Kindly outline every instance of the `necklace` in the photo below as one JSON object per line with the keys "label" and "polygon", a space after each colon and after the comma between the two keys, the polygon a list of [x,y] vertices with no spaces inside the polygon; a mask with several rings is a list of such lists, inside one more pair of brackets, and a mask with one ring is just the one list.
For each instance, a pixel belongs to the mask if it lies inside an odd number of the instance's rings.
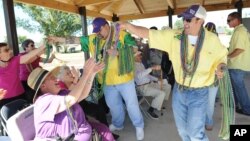
{"label": "necklace", "polygon": [[195,49],[193,54],[191,60],[188,59],[188,44],[187,35],[185,35],[184,30],[181,37],[181,56],[181,64],[183,72],[183,81],[182,85],[184,85],[186,77],[189,76],[191,77],[191,79],[188,86],[190,86],[194,73],[195,73],[199,62],[200,52],[201,51],[204,40],[205,33],[203,28],[201,28],[201,30],[199,32],[197,41],[195,45]]}

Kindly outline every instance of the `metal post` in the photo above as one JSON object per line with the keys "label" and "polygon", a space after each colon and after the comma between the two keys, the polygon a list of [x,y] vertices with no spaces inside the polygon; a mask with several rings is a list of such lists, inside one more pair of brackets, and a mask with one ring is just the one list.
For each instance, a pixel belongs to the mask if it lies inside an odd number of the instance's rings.
{"label": "metal post", "polygon": [[115,22],[119,21],[119,17],[115,14],[113,14],[112,21]]}
{"label": "metal post", "polygon": [[9,47],[13,49],[14,53],[14,55],[18,55],[19,54],[18,37],[17,38],[16,24],[14,10],[13,0],[1,0],[3,1],[3,5],[5,21],[6,26],[7,38]]}
{"label": "metal post", "polygon": [[[86,36],[88,35],[87,26],[87,20],[86,11],[86,7],[80,7],[78,10],[81,17],[82,27],[82,33],[85,37]],[[85,60],[86,60],[90,57],[89,52],[84,52]]]}
{"label": "metal post", "polygon": [[242,18],[242,12],[243,4],[242,0],[240,0],[235,3],[235,8],[237,8],[238,14],[239,12]]}
{"label": "metal post", "polygon": [[167,14],[169,18],[169,27],[172,28],[173,28],[173,24],[172,17],[174,13],[174,11],[169,5],[168,8]]}

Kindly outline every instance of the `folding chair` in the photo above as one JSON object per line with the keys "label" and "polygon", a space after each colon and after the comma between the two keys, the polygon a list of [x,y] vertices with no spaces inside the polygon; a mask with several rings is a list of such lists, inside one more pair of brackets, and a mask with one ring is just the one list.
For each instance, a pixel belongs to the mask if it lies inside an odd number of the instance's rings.
{"label": "folding chair", "polygon": [[143,103],[146,103],[149,108],[151,104],[149,102],[143,94],[143,92],[139,89],[137,85],[135,86],[137,87],[135,87],[137,95],[139,106],[141,110],[146,116],[147,118],[148,116],[147,111],[145,111],[145,110],[142,106]]}
{"label": "folding chair", "polygon": [[3,127],[2,133],[3,135],[7,135],[8,132],[7,131],[6,124],[7,120],[19,111],[20,111],[29,105],[28,101],[26,101],[22,99],[18,99],[16,100],[6,104],[0,109],[1,123],[2,129]]}
{"label": "folding chair", "polygon": [[33,105],[31,105],[20,111],[8,119],[6,123],[8,134],[11,140],[14,141],[26,141],[33,140],[35,137],[34,117],[33,110]]}

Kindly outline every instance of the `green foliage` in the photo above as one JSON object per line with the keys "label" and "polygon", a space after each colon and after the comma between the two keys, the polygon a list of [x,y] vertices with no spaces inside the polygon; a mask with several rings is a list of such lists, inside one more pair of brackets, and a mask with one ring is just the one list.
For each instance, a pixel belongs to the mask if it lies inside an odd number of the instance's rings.
{"label": "green foliage", "polygon": [[183,29],[184,25],[183,26],[183,21],[180,19],[178,19],[174,24],[174,28],[172,29]]}
{"label": "green foliage", "polygon": [[232,35],[233,33],[233,29],[231,29],[227,26],[219,26],[218,29],[223,29],[223,32],[227,35]]}
{"label": "green foliage", "polygon": [[60,36],[62,37],[75,35],[77,33],[81,31],[81,20],[80,16],[77,15],[54,10],[45,8],[43,7],[27,5],[17,3],[15,7],[21,8],[24,12],[28,14],[31,19],[32,20],[26,19],[22,19],[18,17],[17,18],[17,26],[22,27],[27,30],[31,32],[37,31],[42,33],[46,36]]}
{"label": "green foliage", "polygon": [[18,43],[20,44],[28,38],[25,36],[18,36]]}

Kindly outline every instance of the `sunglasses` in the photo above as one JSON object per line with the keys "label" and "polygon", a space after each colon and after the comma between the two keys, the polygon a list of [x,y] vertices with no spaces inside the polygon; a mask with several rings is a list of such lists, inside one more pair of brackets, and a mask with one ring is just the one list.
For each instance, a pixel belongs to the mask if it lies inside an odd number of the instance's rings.
{"label": "sunglasses", "polygon": [[189,23],[193,20],[191,19],[184,19],[183,17],[183,21],[187,21],[185,22]]}
{"label": "sunglasses", "polygon": [[227,23],[229,23],[233,20],[235,19],[227,19]]}

